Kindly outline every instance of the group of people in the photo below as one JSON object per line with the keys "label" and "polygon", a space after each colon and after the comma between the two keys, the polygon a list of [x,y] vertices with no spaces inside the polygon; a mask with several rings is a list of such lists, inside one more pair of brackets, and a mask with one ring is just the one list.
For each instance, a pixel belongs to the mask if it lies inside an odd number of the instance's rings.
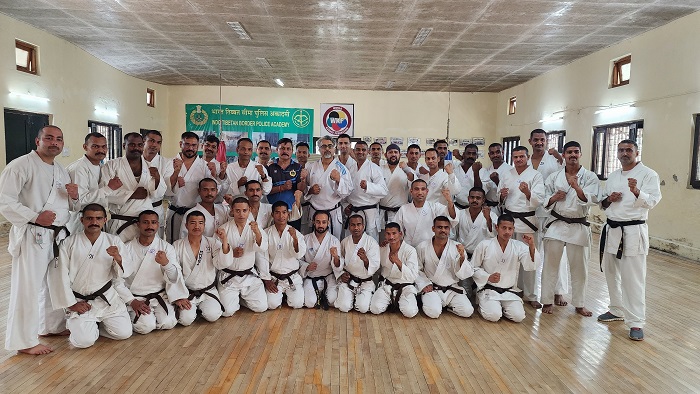
{"label": "group of people", "polygon": [[610,294],[610,309],[597,318],[601,321],[625,320],[632,339],[643,340],[645,268],[648,247],[647,214],[661,200],[658,175],[638,160],[638,146],[633,140],[618,143],[618,158],[623,169],[611,173],[603,189],[596,175],[580,165],[581,145],[571,140],[559,151],[547,148],[546,131],[536,128],[529,137],[532,153],[524,145],[512,149],[512,166],[505,163],[500,143],[488,146],[489,167],[478,162],[478,146],[470,144],[451,161],[445,139],[423,152],[418,144],[409,146],[403,162],[399,146],[357,141],[352,148],[349,135],[318,139],[319,161],[309,162],[309,145],[284,138],[277,141],[277,159],[271,160],[271,143],[260,140],[253,160],[253,142],[245,137],[237,141],[235,162],[216,161],[219,139],[206,135],[199,158],[200,137],[191,131],[181,134],[179,154],[171,160],[161,156],[162,135],[158,131],[123,136],[123,157],[106,161],[107,139],[95,132],[85,136],[84,156],[64,169],[54,158],[63,151],[63,133],[56,125],[40,129],[36,150],[9,163],[0,176],[0,213],[13,224],[8,241],[13,264],[5,348],[31,354],[44,354],[53,350],[39,341],[41,335],[68,335],[73,347],[90,347],[100,335],[114,339],[193,323],[198,315],[209,322],[233,315],[243,306],[255,312],[278,308],[286,300],[287,306],[379,313],[394,309],[410,319],[420,312],[437,319],[444,309],[464,318],[472,315],[476,304],[483,319],[523,321],[525,303],[550,315],[556,305],[563,306],[570,271],[573,305],[581,316],[592,316],[584,306],[591,233],[587,216],[592,206],[599,205],[609,217],[601,235],[601,256]]}

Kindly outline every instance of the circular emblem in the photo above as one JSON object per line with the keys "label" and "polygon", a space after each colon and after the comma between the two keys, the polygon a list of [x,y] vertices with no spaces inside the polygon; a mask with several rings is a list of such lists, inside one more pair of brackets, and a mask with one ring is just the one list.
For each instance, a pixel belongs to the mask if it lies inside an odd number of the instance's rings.
{"label": "circular emblem", "polygon": [[295,170],[291,170],[290,173],[289,173],[291,177],[295,177],[297,173],[296,172]]}
{"label": "circular emblem", "polygon": [[352,123],[352,118],[349,111],[344,106],[333,106],[328,108],[324,114],[322,119],[324,128],[329,133],[336,136],[344,133],[349,130]]}
{"label": "circular emblem", "polygon": [[303,128],[307,127],[311,119],[307,111],[301,109],[296,111],[292,114],[292,120],[295,126],[299,128]]}
{"label": "circular emblem", "polygon": [[191,123],[197,126],[202,126],[206,124],[208,120],[208,115],[206,111],[201,108],[201,105],[197,105],[195,109],[191,111],[189,118]]}

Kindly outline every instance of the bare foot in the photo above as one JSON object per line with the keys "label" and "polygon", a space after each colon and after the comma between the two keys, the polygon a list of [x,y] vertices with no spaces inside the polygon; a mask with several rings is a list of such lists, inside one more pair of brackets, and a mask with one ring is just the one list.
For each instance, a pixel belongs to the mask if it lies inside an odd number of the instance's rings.
{"label": "bare foot", "polygon": [[551,314],[553,313],[553,305],[551,304],[544,304],[542,307],[542,313]]}
{"label": "bare foot", "polygon": [[58,333],[51,333],[39,335],[41,337],[45,337],[62,336],[66,336],[70,335],[70,330],[67,329],[63,331]]}
{"label": "bare foot", "polygon": [[583,316],[588,317],[592,316],[592,312],[588,310],[584,307],[576,307],[575,309],[577,313]]}
{"label": "bare foot", "polygon": [[42,355],[47,354],[53,351],[54,350],[47,346],[42,344],[39,344],[35,346],[34,347],[20,350],[17,352],[21,353],[33,355]]}
{"label": "bare foot", "polygon": [[554,299],[554,303],[558,306],[565,306],[569,304],[564,300],[564,299],[563,295],[559,294],[555,294]]}
{"label": "bare foot", "polygon": [[532,307],[536,309],[538,309],[542,308],[542,304],[540,302],[536,301],[527,301],[526,303],[530,305]]}

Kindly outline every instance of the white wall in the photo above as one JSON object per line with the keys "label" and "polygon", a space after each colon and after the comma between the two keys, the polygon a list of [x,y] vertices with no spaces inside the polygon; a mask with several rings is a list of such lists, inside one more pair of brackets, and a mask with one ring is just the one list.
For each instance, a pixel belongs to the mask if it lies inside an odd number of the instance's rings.
{"label": "white wall", "polygon": [[[547,130],[566,129],[566,141],[577,140],[582,144],[584,156],[583,164],[589,169],[592,140],[592,126],[639,119],[644,119],[643,148],[643,162],[657,171],[662,182],[663,201],[650,213],[650,232],[652,245],[663,250],[700,260],[700,234],[697,230],[697,223],[700,219],[700,190],[689,189],[692,148],[693,114],[700,113],[700,53],[697,49],[697,37],[700,32],[700,13],[695,13],[671,23],[563,66],[523,84],[499,93],[497,116],[497,137],[520,135],[522,144],[527,145],[527,137],[532,129],[541,127]],[[609,89],[610,62],[627,54],[632,54],[630,85]],[[624,114],[611,115],[604,113],[594,115],[599,106],[613,105],[631,102],[636,106]],[[558,111],[563,111],[564,119],[540,124],[539,120]],[[517,95],[517,114],[506,115],[508,99]],[[597,210],[600,220],[605,217]]]}
{"label": "white wall", "polygon": [[[57,159],[63,164],[67,164],[79,158],[83,153],[82,146],[89,120],[121,124],[125,133],[145,128],[162,130],[167,126],[168,98],[166,86],[151,83],[131,77],[115,69],[70,43],[24,23],[0,14],[0,107],[49,114],[52,123],[62,128],[70,155]],[[15,38],[39,46],[39,76],[17,71],[15,65]],[[156,89],[156,108],[146,107],[146,88]],[[36,96],[50,98],[49,103],[9,95],[10,92],[27,93]],[[0,169],[4,168],[6,155],[4,138],[0,138]],[[118,117],[95,113],[96,106],[118,112]],[[4,135],[4,122],[0,122],[0,135]]]}

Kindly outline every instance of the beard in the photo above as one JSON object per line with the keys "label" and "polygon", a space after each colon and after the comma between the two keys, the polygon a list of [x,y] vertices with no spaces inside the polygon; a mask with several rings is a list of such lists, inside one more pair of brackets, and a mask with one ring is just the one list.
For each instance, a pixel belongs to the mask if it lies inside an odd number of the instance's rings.
{"label": "beard", "polygon": [[388,158],[387,161],[388,164],[394,166],[392,165],[397,165],[399,163],[399,159],[394,157],[390,157],[392,158]]}
{"label": "beard", "polygon": [[328,227],[322,228],[316,228],[314,225],[314,232],[318,234],[322,234],[326,232],[328,229]]}

